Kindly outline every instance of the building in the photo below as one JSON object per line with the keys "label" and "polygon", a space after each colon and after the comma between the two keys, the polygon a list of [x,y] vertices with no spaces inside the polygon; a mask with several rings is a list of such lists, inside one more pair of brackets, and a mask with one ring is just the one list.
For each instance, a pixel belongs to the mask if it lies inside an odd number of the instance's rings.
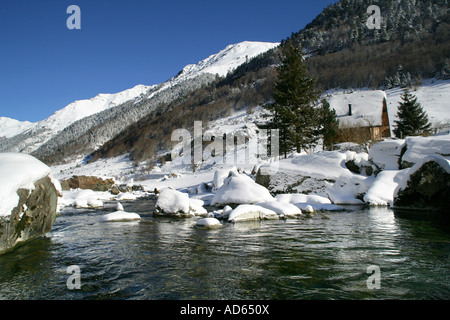
{"label": "building", "polygon": [[335,109],[339,123],[340,132],[338,142],[357,141],[361,139],[379,140],[391,136],[391,132],[387,107],[386,96],[385,92],[380,90],[374,91],[360,91],[347,93],[345,92],[334,93],[328,99],[331,108]]}

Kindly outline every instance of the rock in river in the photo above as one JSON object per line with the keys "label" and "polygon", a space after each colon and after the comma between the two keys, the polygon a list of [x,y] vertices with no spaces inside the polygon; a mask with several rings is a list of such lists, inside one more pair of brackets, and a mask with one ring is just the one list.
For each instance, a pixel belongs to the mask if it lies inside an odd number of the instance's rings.
{"label": "rock in river", "polygon": [[51,230],[57,213],[57,200],[58,194],[55,181],[52,177],[49,168],[43,163],[31,156],[23,154],[7,153],[0,153],[0,254],[15,247],[18,244],[45,234]]}
{"label": "rock in river", "polygon": [[449,200],[450,196],[450,161],[441,157],[430,156],[417,163],[411,168],[402,185],[397,188],[394,200],[394,207],[401,208],[444,211],[448,212],[450,208]]}

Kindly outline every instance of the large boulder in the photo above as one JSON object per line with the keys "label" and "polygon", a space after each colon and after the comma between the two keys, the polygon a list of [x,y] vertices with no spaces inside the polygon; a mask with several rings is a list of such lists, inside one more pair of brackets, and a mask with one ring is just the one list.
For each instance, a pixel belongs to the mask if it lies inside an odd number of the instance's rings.
{"label": "large boulder", "polygon": [[46,165],[31,156],[19,154],[0,154],[0,254],[13,248],[17,245],[31,239],[41,236],[50,231],[56,218],[57,212],[57,204],[58,192],[55,186],[55,180],[51,178],[50,170]]}
{"label": "large boulder", "polygon": [[446,159],[439,157],[430,156],[415,164],[409,171],[403,182],[397,188],[394,195],[394,208],[402,208],[426,210],[435,210],[448,212],[450,208],[450,161]]}
{"label": "large boulder", "polygon": [[111,189],[115,183],[113,179],[103,179],[98,177],[92,176],[74,176],[70,178],[61,182],[62,190],[79,189],[89,189],[95,191],[107,191]]}

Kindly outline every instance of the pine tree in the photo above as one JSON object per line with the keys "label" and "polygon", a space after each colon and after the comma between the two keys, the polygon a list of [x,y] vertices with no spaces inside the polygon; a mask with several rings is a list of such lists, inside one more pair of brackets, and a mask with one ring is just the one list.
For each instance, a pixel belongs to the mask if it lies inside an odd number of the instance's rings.
{"label": "pine tree", "polygon": [[321,115],[321,123],[322,125],[321,132],[323,140],[323,150],[330,150],[335,141],[338,133],[339,127],[339,123],[337,119],[336,111],[330,108],[329,102],[325,99],[322,100]]}
{"label": "pine tree", "polygon": [[321,93],[315,89],[316,81],[308,76],[301,49],[288,42],[281,48],[282,58],[282,64],[277,68],[278,72],[278,80],[274,89],[274,103],[269,106],[269,110],[273,112],[273,117],[271,127],[279,129],[280,149],[280,154],[284,154],[286,158],[288,152],[295,150],[299,152],[306,150],[316,145],[320,135],[319,122],[318,101]]}
{"label": "pine tree", "polygon": [[407,136],[423,135],[429,133],[431,128],[431,125],[428,120],[428,116],[421,106],[417,101],[417,97],[411,94],[407,88],[406,88],[401,98],[402,98],[403,102],[400,102],[397,115],[399,120],[394,121],[397,125],[394,131],[395,136],[399,138],[403,138]]}

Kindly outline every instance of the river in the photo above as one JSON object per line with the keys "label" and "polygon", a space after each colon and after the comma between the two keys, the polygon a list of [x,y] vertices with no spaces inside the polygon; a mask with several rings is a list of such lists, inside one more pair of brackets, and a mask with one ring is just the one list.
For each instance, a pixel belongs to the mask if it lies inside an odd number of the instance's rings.
{"label": "river", "polygon": [[[51,232],[44,237],[30,241],[12,251],[0,256],[0,299],[86,299],[90,300],[103,299],[194,299],[198,300],[227,299],[239,300],[356,299],[450,299],[450,225],[448,215],[422,212],[395,212],[388,208],[367,209],[354,207],[342,212],[328,212],[298,219],[239,223],[235,224],[224,222],[224,228],[207,230],[194,227],[196,218],[179,219],[152,216],[154,200],[122,202],[126,211],[139,213],[143,219],[138,222],[98,222],[99,216],[114,210],[114,203],[108,203],[100,210],[65,208],[57,218]],[[79,272],[68,273],[69,266],[75,266]],[[81,285],[69,288],[68,283]]]}

